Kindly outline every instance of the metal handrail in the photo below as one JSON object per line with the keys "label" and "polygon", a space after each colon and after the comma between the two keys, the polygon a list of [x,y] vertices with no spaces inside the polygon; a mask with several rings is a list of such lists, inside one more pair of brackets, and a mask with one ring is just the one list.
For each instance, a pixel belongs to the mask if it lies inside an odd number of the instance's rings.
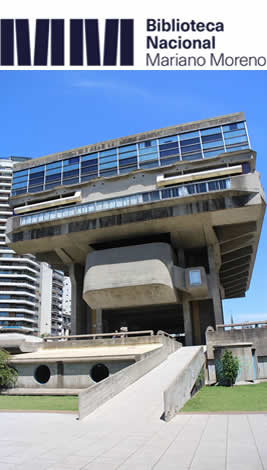
{"label": "metal handrail", "polygon": [[103,333],[85,334],[79,335],[57,336],[48,336],[43,338],[45,342],[48,341],[62,339],[67,340],[76,339],[74,338],[81,339],[87,339],[85,338],[91,339],[89,338],[95,339],[105,337],[116,337],[131,336],[136,335],[134,336],[143,335],[147,335],[154,336],[154,331],[152,330],[143,330],[141,331],[125,331],[127,332],[120,331],[122,332]]}
{"label": "metal handrail", "polygon": [[261,321],[250,321],[239,323],[221,324],[216,325],[216,329],[219,329],[229,327],[234,327],[239,326],[244,327],[253,325],[257,326],[256,325],[264,324],[267,325],[267,320],[263,320]]}
{"label": "metal handrail", "polygon": [[158,330],[157,333],[157,335],[160,335],[168,337],[172,339],[176,339],[168,333],[162,330]]}

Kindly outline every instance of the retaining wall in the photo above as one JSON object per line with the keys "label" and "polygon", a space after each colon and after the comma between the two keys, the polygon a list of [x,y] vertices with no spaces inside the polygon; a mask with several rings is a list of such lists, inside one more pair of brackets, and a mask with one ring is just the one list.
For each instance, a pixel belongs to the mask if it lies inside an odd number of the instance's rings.
{"label": "retaining wall", "polygon": [[173,381],[164,392],[164,417],[165,421],[168,421],[175,416],[175,415],[191,397],[191,391],[205,362],[204,352],[202,346],[198,347],[195,353],[176,377]]}

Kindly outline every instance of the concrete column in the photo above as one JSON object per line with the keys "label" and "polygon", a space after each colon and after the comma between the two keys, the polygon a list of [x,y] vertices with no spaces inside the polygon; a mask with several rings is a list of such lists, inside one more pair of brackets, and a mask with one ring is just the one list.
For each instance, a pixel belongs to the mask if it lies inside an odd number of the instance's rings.
{"label": "concrete column", "polygon": [[70,266],[69,273],[71,281],[72,290],[71,309],[71,330],[73,335],[91,333],[92,327],[92,319],[91,310],[83,299],[82,297],[84,277],[84,266],[74,263]]}
{"label": "concrete column", "polygon": [[92,326],[91,331],[92,333],[96,333],[96,310],[94,309],[93,308],[91,312]]}
{"label": "concrete column", "polygon": [[194,338],[194,344],[199,345],[201,345],[201,332],[200,321],[199,306],[199,302],[197,301],[192,301],[192,318],[193,322]]}
{"label": "concrete column", "polygon": [[210,270],[210,277],[209,275],[210,281],[211,293],[213,302],[215,322],[217,326],[217,324],[224,324],[223,316],[222,305],[219,286],[220,285],[219,276],[217,270],[216,262],[215,257],[214,250],[213,246],[208,246],[208,258]]}
{"label": "concrete column", "polygon": [[178,248],[177,253],[178,266],[179,266],[183,268],[187,267],[185,265],[185,260],[184,249],[182,248]]}
{"label": "concrete column", "polygon": [[191,318],[190,305],[189,301],[184,301],[183,304],[183,313],[184,323],[185,341],[185,345],[187,346],[191,346],[193,343],[192,324]]}
{"label": "concrete column", "polygon": [[96,333],[103,333],[103,329],[102,316],[102,309],[96,309]]}

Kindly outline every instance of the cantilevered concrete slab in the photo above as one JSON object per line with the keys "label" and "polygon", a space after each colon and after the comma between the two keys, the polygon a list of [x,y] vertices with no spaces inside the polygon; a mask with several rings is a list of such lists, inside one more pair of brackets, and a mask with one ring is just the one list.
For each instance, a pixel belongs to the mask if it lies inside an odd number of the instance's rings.
{"label": "cantilevered concrete slab", "polygon": [[42,363],[44,362],[49,363],[57,361],[74,362],[91,359],[94,360],[106,360],[104,359],[117,360],[123,358],[137,359],[141,355],[145,354],[162,347],[162,344],[140,344],[132,345],[126,344],[124,345],[95,346],[82,347],[78,348],[72,347],[67,348],[43,349],[35,352],[16,355],[12,355],[11,363]]}

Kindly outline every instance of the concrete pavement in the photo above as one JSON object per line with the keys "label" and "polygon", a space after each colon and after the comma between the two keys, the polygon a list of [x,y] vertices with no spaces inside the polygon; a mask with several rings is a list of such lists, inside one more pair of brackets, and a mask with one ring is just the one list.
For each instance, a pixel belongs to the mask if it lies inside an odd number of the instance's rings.
{"label": "concrete pavement", "polygon": [[[180,414],[167,423],[160,419],[163,411],[163,392],[176,364],[174,353],[167,360],[100,407],[82,421],[78,421],[74,415],[49,413],[0,413],[0,470],[163,470],[258,470],[267,469],[267,414],[203,415],[194,415]],[[179,353],[181,362],[187,358],[191,348],[182,348]]]}
{"label": "concrete pavement", "polygon": [[249,415],[180,415],[167,423],[147,415],[144,422],[138,415],[128,423],[124,407],[114,422],[104,406],[84,421],[77,421],[73,415],[26,413],[1,413],[0,470],[69,470],[111,470],[115,469],[128,470],[167,470],[218,470],[222,469],[233,470],[258,470],[267,469],[267,414]]}

